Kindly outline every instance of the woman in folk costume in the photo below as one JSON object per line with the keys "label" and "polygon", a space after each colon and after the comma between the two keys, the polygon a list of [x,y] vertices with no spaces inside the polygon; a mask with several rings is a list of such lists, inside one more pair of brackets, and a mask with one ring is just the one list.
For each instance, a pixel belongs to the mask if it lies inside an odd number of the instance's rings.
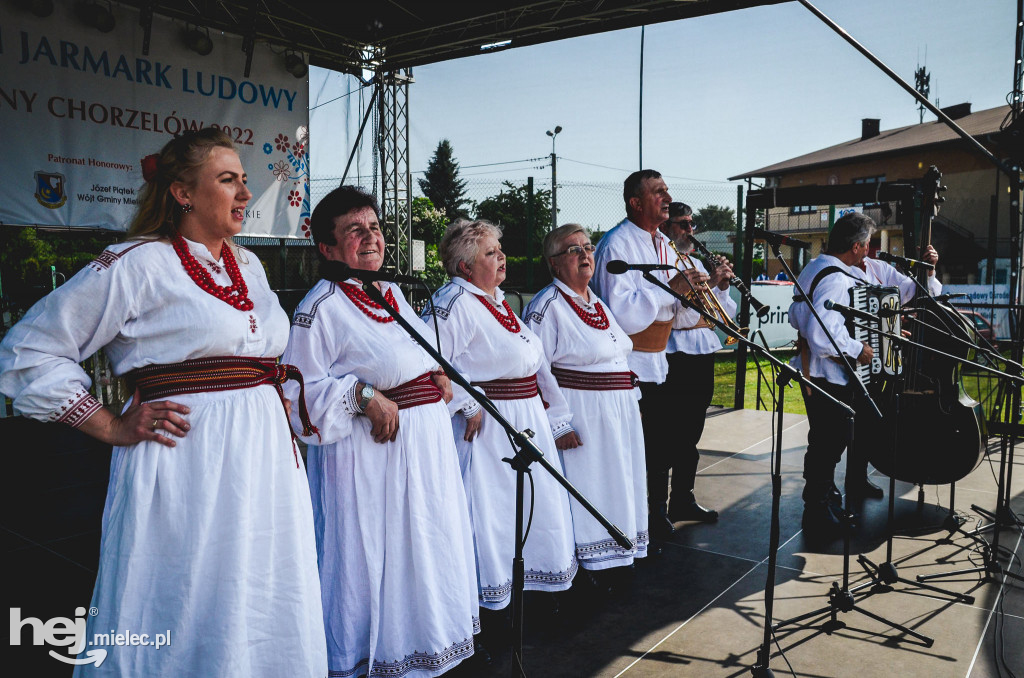
{"label": "woman in folk costume", "polygon": [[[530,429],[537,435],[532,439],[556,469],[562,471],[556,455],[555,437],[576,440],[570,413],[551,376],[538,337],[515,316],[499,287],[505,276],[505,258],[499,245],[500,230],[490,222],[460,220],[448,227],[439,248],[443,263],[452,280],[434,294],[433,312],[427,319],[439,328],[442,353],[464,377],[485,393],[517,430]],[[480,407],[460,386],[454,385],[455,397],[449,405],[475,535],[480,607],[490,610],[504,609],[510,601],[515,534],[516,472],[501,459],[514,454],[503,427],[485,415]],[[524,548],[525,590],[558,591],[568,589],[577,569],[567,491],[548,473],[537,468],[531,473],[534,486],[531,528]],[[524,500],[527,517],[531,510],[529,492]]]}
{"label": "woman in folk costume", "polygon": [[542,249],[555,281],[537,293],[522,314],[527,324],[540,338],[552,372],[574,416],[573,421],[579,440],[564,436],[556,440],[567,478],[634,543],[633,549],[622,549],[590,514],[573,499],[571,505],[577,557],[581,566],[597,578],[596,572],[633,564],[634,558],[646,557],[649,539],[647,529],[646,472],[643,435],[633,375],[626,362],[633,343],[588,285],[594,272],[594,248],[582,226],[570,223],[548,232]]}
{"label": "woman in folk costume", "polygon": [[[229,137],[212,128],[179,135],[142,163],[146,183],[126,242],[111,247],[73,278],[35,305],[0,345],[0,390],[12,397],[18,413],[37,419],[64,422],[114,446],[103,523],[99,568],[86,633],[169,633],[168,646],[110,646],[102,663],[77,665],[75,676],[323,676],[327,663],[308,484],[292,436],[280,383],[297,372],[275,361],[286,345],[288,322],[256,256],[229,243],[241,228],[250,194],[239,158]],[[110,359],[115,375],[125,376],[135,393],[126,409],[117,417],[88,394],[89,379],[78,363],[101,348]]]}
{"label": "woman in folk costume", "polygon": [[[451,399],[450,381],[407,332],[351,278],[337,283],[320,279],[296,309],[285,359],[294,361],[304,373],[311,419],[320,427],[320,438],[309,440],[308,459],[328,643],[329,676],[438,676],[473,654],[479,624],[471,528],[446,401]],[[354,186],[343,186],[329,193],[317,206],[311,218],[311,231],[325,266],[338,261],[352,269],[377,271],[383,263],[385,246],[375,199]],[[395,284],[377,282],[385,300],[425,336],[430,334]]]}

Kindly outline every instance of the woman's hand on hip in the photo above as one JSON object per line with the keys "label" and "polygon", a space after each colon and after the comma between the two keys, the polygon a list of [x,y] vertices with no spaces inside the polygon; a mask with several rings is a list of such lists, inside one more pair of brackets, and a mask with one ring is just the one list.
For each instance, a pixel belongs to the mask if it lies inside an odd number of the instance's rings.
{"label": "woman's hand on hip", "polygon": [[133,396],[131,405],[119,416],[115,416],[105,409],[101,409],[79,427],[84,432],[104,442],[119,446],[127,446],[148,440],[173,448],[176,444],[174,439],[160,432],[164,431],[175,437],[183,438],[190,429],[190,425],[183,416],[191,412],[187,406],[171,401],[154,401],[141,403],[141,392],[137,389]]}

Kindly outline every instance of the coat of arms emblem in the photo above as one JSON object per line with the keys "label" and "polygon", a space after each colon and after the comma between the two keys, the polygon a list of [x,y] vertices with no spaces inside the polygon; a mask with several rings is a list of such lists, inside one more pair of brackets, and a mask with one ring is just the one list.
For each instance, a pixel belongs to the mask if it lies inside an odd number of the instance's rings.
{"label": "coat of arms emblem", "polygon": [[35,172],[36,191],[33,195],[41,205],[50,209],[56,209],[61,207],[66,203],[67,197],[65,190],[65,179],[64,175],[58,173],[42,172]]}

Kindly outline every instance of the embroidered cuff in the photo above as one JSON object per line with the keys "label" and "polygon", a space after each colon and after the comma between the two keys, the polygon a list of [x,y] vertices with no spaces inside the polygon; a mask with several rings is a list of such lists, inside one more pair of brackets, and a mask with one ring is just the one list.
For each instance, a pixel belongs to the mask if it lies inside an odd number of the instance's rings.
{"label": "embroidered cuff", "polygon": [[77,428],[102,407],[101,403],[94,397],[86,391],[79,391],[67,400],[67,404],[61,406],[59,414],[55,413],[52,417],[53,420]]}
{"label": "embroidered cuff", "polygon": [[363,414],[362,410],[358,407],[358,401],[357,388],[358,382],[356,382],[342,395],[342,406],[346,413],[353,416]]}
{"label": "embroidered cuff", "polygon": [[480,411],[481,407],[479,403],[475,400],[471,400],[461,411],[463,415],[467,420],[473,417]]}
{"label": "embroidered cuff", "polygon": [[557,439],[575,431],[575,430],[571,425],[569,421],[566,421],[552,426],[553,439]]}

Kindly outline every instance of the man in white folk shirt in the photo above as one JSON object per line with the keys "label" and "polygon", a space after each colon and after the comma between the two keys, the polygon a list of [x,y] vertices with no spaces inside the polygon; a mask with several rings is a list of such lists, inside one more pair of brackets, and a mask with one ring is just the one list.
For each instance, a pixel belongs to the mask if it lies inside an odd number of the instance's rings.
{"label": "man in white folk shirt", "polygon": [[[643,278],[639,271],[631,271],[618,275],[608,273],[606,267],[609,261],[618,260],[636,264],[673,264],[675,256],[659,226],[668,219],[671,196],[659,172],[647,169],[632,173],[624,182],[625,219],[607,233],[599,243],[595,254],[596,270],[591,285],[609,307],[623,329],[633,340],[633,349],[628,358],[629,367],[637,375],[642,396],[640,402],[647,459],[648,504],[652,539],[664,541],[674,533],[674,527],[667,513],[669,456],[676,444],[676,408],[672,392],[664,385],[669,370],[665,350],[679,303],[673,296]],[[653,274],[681,295],[703,279],[696,270],[684,273],[657,271]]]}
{"label": "man in white folk shirt", "polygon": [[[714,388],[714,354],[723,347],[710,323],[696,311],[680,305],[673,321],[673,328],[667,346],[668,374],[666,385],[673,395],[674,409],[674,436],[668,457],[671,474],[671,492],[668,516],[674,522],[688,520],[710,522],[717,520],[718,512],[699,505],[693,494],[699,458],[697,446],[703,431],[707,409],[712,400]],[[737,305],[728,293],[733,270],[724,258],[710,275],[702,262],[689,256],[695,247],[690,237],[693,232],[692,208],[681,202],[672,202],[670,206],[668,220],[661,225],[661,231],[674,242],[677,250],[687,261],[672,260],[681,270],[692,268],[700,274],[699,278],[713,294],[729,317],[735,315]]]}

